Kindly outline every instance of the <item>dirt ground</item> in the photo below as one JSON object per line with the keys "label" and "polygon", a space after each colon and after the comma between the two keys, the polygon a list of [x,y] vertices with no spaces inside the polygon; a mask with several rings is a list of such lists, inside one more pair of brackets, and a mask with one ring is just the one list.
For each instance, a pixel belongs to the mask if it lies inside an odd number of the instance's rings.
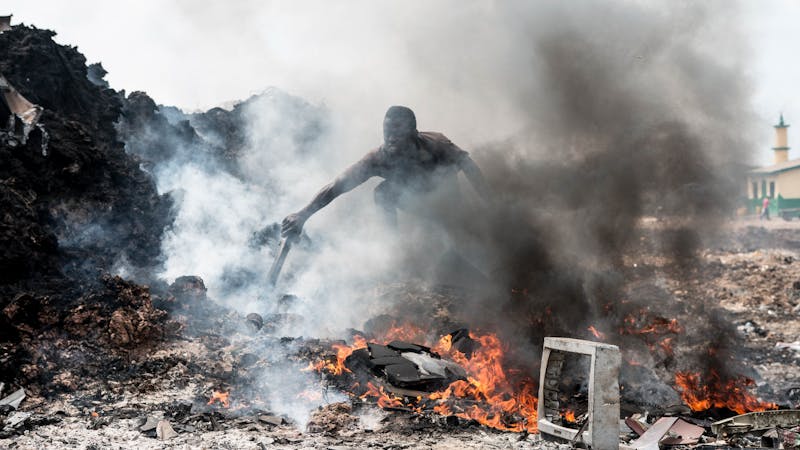
{"label": "dirt ground", "polygon": [[800,299],[800,222],[775,219],[766,222],[753,219],[735,223],[733,227],[740,235],[765,235],[769,237],[765,245],[758,247],[756,242],[740,242],[741,248],[727,247],[707,250],[703,255],[705,265],[716,267],[715,276],[708,276],[709,301],[729,314],[730,319],[744,337],[748,347],[753,351],[748,353],[749,361],[761,379],[756,382],[762,386],[770,386],[775,393],[786,394],[785,400],[797,407],[800,402]]}

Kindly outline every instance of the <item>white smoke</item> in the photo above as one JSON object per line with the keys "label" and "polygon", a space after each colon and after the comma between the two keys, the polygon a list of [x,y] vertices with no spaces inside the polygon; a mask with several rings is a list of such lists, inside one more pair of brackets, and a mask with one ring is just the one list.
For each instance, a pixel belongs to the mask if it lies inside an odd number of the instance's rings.
{"label": "white smoke", "polygon": [[[269,209],[269,195],[257,186],[246,184],[226,172],[211,172],[204,168],[189,164],[166,171],[159,178],[159,190],[176,193],[178,213],[173,227],[165,235],[162,242],[162,250],[167,257],[163,276],[170,281],[182,275],[199,274],[209,286],[212,298],[216,298],[214,289],[224,273],[225,268],[233,265],[248,264],[252,267],[264,266],[264,261],[269,258],[269,253],[250,249],[247,245],[252,233],[266,222]],[[246,298],[233,299],[222,299],[240,304],[248,302]]]}
{"label": "white smoke", "polygon": [[[177,152],[177,159],[159,165],[154,170],[160,192],[172,192],[176,200],[177,217],[174,224],[164,237],[162,247],[165,258],[163,277],[169,282],[182,275],[195,274],[204,279],[211,298],[245,313],[274,311],[280,292],[291,292],[303,300],[291,311],[309,319],[301,329],[285,330],[290,334],[312,333],[316,336],[335,336],[345,328],[362,326],[364,317],[351,312],[366,307],[354,303],[365,288],[361,283],[383,273],[397,252],[376,222],[371,199],[365,201],[361,192],[346,200],[350,203],[345,209],[328,208],[312,219],[315,226],[311,232],[312,250],[304,252],[302,246],[295,246],[286,265],[279,293],[268,288],[267,273],[274,258],[274,248],[253,246],[251,241],[254,234],[268,224],[281,221],[288,213],[300,208],[346,164],[337,153],[332,136],[334,129],[327,124],[330,114],[325,108],[313,105],[272,88],[242,106],[247,122],[238,124],[246,131],[246,145],[238,157],[237,176],[223,170],[200,150]],[[228,289],[231,277],[237,278],[237,289]],[[311,121],[319,121],[319,127],[308,127]]]}

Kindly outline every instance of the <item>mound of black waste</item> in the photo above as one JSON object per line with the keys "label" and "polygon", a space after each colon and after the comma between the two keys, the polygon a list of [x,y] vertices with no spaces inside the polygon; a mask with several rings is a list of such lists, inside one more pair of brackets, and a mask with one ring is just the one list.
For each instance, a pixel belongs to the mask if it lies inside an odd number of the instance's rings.
{"label": "mound of black waste", "polygon": [[[140,169],[138,161],[126,153],[114,126],[123,107],[124,97],[115,91],[92,83],[88,78],[85,58],[73,47],[59,45],[53,41],[54,32],[21,26],[16,26],[0,34],[0,72],[26,99],[44,108],[40,121],[49,138],[46,150],[41,147],[41,142],[32,139],[22,146],[0,146],[0,206],[4,212],[0,236],[0,293],[11,285],[21,283],[28,288],[36,289],[50,277],[97,278],[97,271],[108,270],[114,262],[124,257],[132,266],[145,267],[157,266],[161,234],[170,221],[170,199],[157,193],[153,180]],[[4,294],[0,307],[9,300]]]}
{"label": "mound of black waste", "polygon": [[[140,168],[140,160],[126,152],[115,125],[125,105],[124,95],[88,79],[86,60],[75,48],[54,43],[54,32],[18,25],[0,34],[0,71],[7,85],[29,102],[42,108],[36,127],[29,139],[0,139],[0,317],[0,382],[32,383],[39,380],[35,370],[22,370],[44,364],[42,348],[56,336],[79,338],[87,333],[99,336],[97,344],[120,345],[122,341],[135,343],[160,337],[165,315],[154,309],[146,288],[111,277],[114,264],[122,263],[147,275],[159,267],[161,236],[172,221],[172,199],[158,194],[153,178]],[[0,97],[6,113],[16,110],[8,87]],[[6,136],[18,135],[13,114],[9,123],[0,124]],[[103,71],[93,70],[96,82]]]}

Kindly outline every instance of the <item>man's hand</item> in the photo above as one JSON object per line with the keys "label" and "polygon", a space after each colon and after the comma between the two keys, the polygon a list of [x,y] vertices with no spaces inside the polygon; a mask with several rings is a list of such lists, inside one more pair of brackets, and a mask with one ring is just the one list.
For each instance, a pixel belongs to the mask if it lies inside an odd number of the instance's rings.
{"label": "man's hand", "polygon": [[295,238],[299,236],[302,231],[303,226],[307,218],[303,214],[299,213],[292,213],[287,216],[282,222],[281,229],[281,235],[286,238]]}

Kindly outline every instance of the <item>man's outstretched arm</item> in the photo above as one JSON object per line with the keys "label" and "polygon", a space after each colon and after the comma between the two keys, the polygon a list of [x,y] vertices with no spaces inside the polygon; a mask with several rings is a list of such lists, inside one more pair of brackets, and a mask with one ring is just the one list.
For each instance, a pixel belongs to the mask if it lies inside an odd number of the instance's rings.
{"label": "man's outstretched arm", "polygon": [[461,160],[459,164],[460,169],[464,172],[465,176],[483,201],[487,203],[491,202],[491,194],[488,186],[479,167],[477,165],[467,154]]}
{"label": "man's outstretched arm", "polygon": [[288,215],[282,222],[281,233],[283,237],[295,236],[299,235],[306,221],[315,213],[327,205],[337,197],[353,189],[369,179],[372,175],[369,162],[365,158],[351,166],[338,176],[330,183],[323,187],[306,206],[299,211]]}

